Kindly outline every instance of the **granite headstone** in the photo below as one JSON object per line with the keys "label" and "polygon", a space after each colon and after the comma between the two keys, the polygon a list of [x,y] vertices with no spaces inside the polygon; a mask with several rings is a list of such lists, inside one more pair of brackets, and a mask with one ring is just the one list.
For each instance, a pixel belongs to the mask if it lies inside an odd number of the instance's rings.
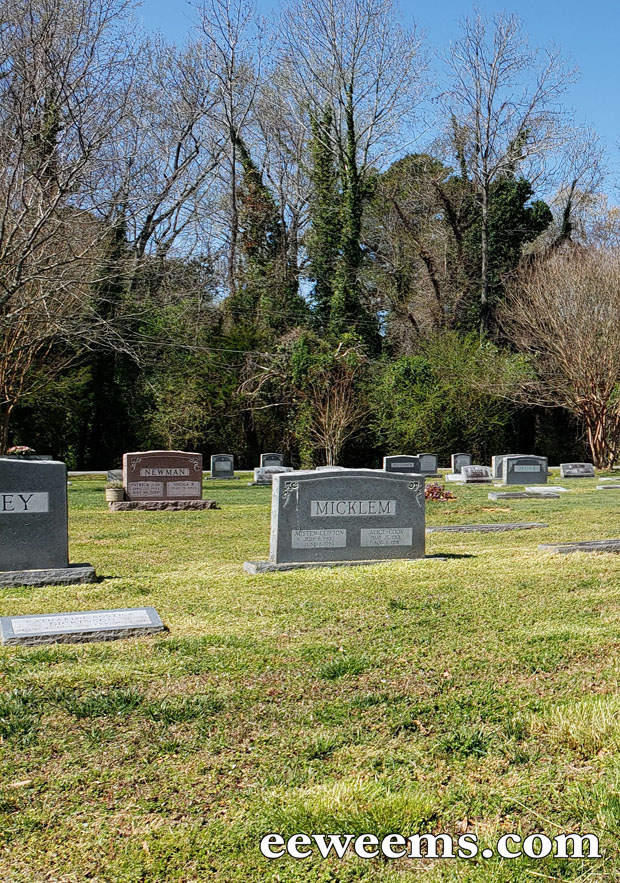
{"label": "granite headstone", "polygon": [[595,478],[595,473],[593,463],[560,463],[560,478]]}
{"label": "granite headstone", "polygon": [[466,483],[490,483],[493,478],[490,467],[482,465],[466,465],[461,468],[462,480]]}
{"label": "granite headstone", "polygon": [[265,453],[261,454],[260,459],[260,467],[284,466],[284,454],[271,452],[273,453]]}
{"label": "granite headstone", "polygon": [[418,456],[406,455],[392,455],[383,457],[383,470],[390,473],[394,472],[405,473],[421,474],[420,467],[420,459]]}
{"label": "granite headstone", "polygon": [[472,464],[472,458],[471,454],[465,453],[457,453],[451,455],[451,473],[456,474],[460,473],[463,466],[468,466]]}
{"label": "granite headstone", "polygon": [[234,455],[226,454],[211,455],[210,462],[211,479],[230,479],[235,478],[234,471]]}
{"label": "granite headstone", "polygon": [[17,616],[0,617],[0,643],[8,645],[31,645],[61,642],[68,643],[108,640],[131,637],[160,632],[165,628],[159,616],[153,607],[136,608],[49,614],[33,614]]}
{"label": "granite headstone", "polygon": [[541,457],[533,455],[526,456],[520,455],[506,456],[502,462],[502,482],[507,485],[546,484],[548,477],[548,461],[546,457]]}
{"label": "granite headstone", "polygon": [[420,474],[421,474],[427,477],[434,477],[437,475],[438,461],[437,455],[433,453],[421,453],[417,454],[420,464]]}
{"label": "granite headstone", "polygon": [[246,562],[245,568],[250,572],[312,566],[326,566],[392,559],[420,559],[425,555],[425,501],[423,476],[364,469],[347,469],[333,472],[299,471],[290,476],[278,474],[273,477],[270,553],[269,562]]}
{"label": "granite headstone", "polygon": [[69,567],[68,551],[67,469],[65,464],[57,461],[30,460],[13,457],[0,457],[0,585],[31,585],[64,584],[95,581],[95,570],[89,565]]}
{"label": "granite headstone", "polygon": [[202,454],[174,451],[156,450],[126,453],[123,457],[123,480],[126,501],[200,500],[202,496]]}

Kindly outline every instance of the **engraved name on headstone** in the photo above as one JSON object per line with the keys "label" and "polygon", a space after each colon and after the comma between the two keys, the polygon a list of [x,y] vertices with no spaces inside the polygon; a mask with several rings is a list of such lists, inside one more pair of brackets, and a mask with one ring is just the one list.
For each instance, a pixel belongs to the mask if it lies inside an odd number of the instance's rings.
{"label": "engraved name on headstone", "polygon": [[123,457],[123,482],[127,501],[163,501],[168,499],[181,500],[200,500],[202,496],[202,454],[177,451],[144,451],[127,453]]}
{"label": "engraved name on headstone", "polygon": [[26,615],[0,618],[0,636],[2,644],[39,644],[57,642],[75,642],[105,640],[155,633],[163,630],[164,626],[155,609],[151,607],[36,615]]}

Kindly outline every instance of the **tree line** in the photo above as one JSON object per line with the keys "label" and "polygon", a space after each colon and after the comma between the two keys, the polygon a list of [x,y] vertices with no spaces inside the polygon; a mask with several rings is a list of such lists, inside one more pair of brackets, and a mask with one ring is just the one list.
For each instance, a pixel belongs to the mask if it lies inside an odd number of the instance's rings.
{"label": "tree line", "polygon": [[141,33],[125,0],[0,0],[0,451],[21,443],[62,458],[78,469],[116,466],[125,450],[161,447],[233,452],[239,467],[256,465],[261,450],[284,450],[296,466],[327,464],[377,465],[383,453],[468,450],[482,460],[501,450],[538,451],[554,460],[592,457],[598,466],[614,463],[620,442],[618,212],[604,199],[604,156],[595,132],[575,125],[564,96],[577,74],[555,49],[531,46],[517,17],[470,15],[441,61],[431,58],[422,36],[390,0],[291,0],[276,23],[263,20],[246,0],[202,0],[183,46]]}

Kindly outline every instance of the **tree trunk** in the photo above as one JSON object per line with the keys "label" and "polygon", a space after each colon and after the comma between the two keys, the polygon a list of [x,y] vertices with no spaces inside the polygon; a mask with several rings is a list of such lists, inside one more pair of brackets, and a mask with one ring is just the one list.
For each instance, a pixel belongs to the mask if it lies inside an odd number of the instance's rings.
{"label": "tree trunk", "polygon": [[489,325],[489,308],[488,304],[489,284],[489,221],[488,217],[489,201],[489,188],[485,182],[482,189],[482,218],[481,241],[481,290],[480,303],[481,307],[480,320],[480,331],[481,337],[487,333]]}

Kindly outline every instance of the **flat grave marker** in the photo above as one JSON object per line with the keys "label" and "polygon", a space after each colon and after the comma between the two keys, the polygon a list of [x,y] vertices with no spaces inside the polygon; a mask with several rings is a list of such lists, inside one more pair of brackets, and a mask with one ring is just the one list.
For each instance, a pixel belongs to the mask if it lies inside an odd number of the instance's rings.
{"label": "flat grave marker", "polygon": [[26,645],[46,644],[59,642],[70,643],[109,640],[152,634],[163,631],[165,627],[154,607],[143,607],[50,614],[32,614],[17,616],[0,617],[0,640],[2,644],[11,645],[19,644]]}
{"label": "flat grave marker", "polygon": [[582,551],[583,552],[603,552],[620,553],[620,538],[590,541],[582,541],[563,543],[539,544],[538,548],[543,551],[547,551],[559,554],[565,554]]}
{"label": "flat grave marker", "polygon": [[479,465],[471,465],[467,466],[463,466],[461,470],[462,481],[465,483],[491,483],[493,479],[492,473],[490,467]]}
{"label": "flat grave marker", "polygon": [[526,530],[542,528],[547,528],[549,524],[533,522],[531,523],[526,522],[520,523],[478,524],[450,525],[432,526],[426,528],[426,533],[429,534],[443,532],[451,533],[462,532],[483,532],[487,533],[494,532],[502,532],[514,530]]}

